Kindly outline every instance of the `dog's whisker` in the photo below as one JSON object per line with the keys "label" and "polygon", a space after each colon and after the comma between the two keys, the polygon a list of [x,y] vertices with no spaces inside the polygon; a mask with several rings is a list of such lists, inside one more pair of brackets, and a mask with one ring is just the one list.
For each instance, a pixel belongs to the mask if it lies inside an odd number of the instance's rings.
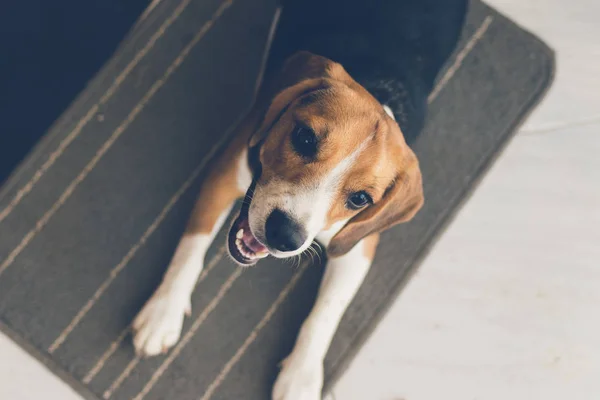
{"label": "dog's whisker", "polygon": [[[317,242],[313,242],[310,247],[310,248],[318,259],[319,260],[319,264],[322,264],[322,261],[320,253],[321,253],[322,249],[318,243]],[[320,248],[318,249],[313,247],[312,248],[313,244],[317,246]],[[314,264],[314,260],[313,258],[313,262]]]}
{"label": "dog's whisker", "polygon": [[294,259],[292,258],[285,258],[283,259],[285,263],[290,264],[292,267],[293,269]]}
{"label": "dog's whisker", "polygon": [[311,260],[311,264],[314,264],[314,256],[313,249],[309,246],[303,254],[305,253],[309,256]]}
{"label": "dog's whisker", "polygon": [[314,264],[316,263],[316,259],[318,259],[320,264],[320,258],[319,254],[317,250],[311,246],[310,248],[312,257],[311,256],[313,265]]}
{"label": "dog's whisker", "polygon": [[320,243],[317,241],[312,241],[314,242],[310,245],[314,245],[313,244],[317,247],[320,252],[324,252],[324,250]]}

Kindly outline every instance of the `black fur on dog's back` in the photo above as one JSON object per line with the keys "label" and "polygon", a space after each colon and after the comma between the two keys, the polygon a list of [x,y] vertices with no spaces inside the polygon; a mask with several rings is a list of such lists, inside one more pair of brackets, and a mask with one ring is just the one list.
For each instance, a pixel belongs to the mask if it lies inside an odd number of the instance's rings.
{"label": "black fur on dog's back", "polygon": [[427,97],[441,68],[456,46],[467,10],[468,0],[282,0],[283,10],[275,39],[271,51],[268,72],[281,65],[282,60],[299,50],[305,50],[326,57],[343,65],[350,75],[368,90],[382,103],[391,108],[408,142],[412,142],[423,126],[427,105]]}

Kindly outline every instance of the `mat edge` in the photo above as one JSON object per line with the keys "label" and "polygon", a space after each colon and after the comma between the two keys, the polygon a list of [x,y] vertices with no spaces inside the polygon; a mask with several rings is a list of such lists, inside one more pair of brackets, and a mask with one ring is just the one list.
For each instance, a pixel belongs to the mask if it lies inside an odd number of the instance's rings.
{"label": "mat edge", "polygon": [[78,394],[86,400],[102,400],[94,394],[82,383],[50,357],[45,354],[37,348],[23,336],[16,332],[6,324],[4,320],[0,318],[0,331],[13,342],[29,355],[39,362],[49,372],[59,378]]}

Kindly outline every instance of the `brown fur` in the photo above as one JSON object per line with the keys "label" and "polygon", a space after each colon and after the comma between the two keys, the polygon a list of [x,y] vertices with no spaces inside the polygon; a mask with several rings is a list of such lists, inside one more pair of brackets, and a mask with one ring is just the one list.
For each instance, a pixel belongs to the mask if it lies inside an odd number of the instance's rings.
{"label": "brown fur", "polygon": [[[364,209],[352,218],[332,240],[328,248],[328,253],[333,256],[343,254],[350,250],[359,240],[373,233],[380,232],[397,224],[409,221],[420,210],[424,201],[422,187],[422,180],[417,158],[404,141],[398,125],[388,118],[387,125],[389,129],[381,146],[384,150],[379,153],[373,153],[363,161],[363,171],[357,165],[359,174],[349,178],[359,182],[369,176],[376,176],[377,180],[377,192],[380,197],[374,197],[374,204]],[[369,169],[369,164],[374,175],[363,173],[364,169]],[[387,186],[382,188],[383,183]]]}

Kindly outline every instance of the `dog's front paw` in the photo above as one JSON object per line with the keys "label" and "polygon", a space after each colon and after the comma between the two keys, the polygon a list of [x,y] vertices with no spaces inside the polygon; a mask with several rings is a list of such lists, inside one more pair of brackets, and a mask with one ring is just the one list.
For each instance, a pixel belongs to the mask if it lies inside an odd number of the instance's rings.
{"label": "dog's front paw", "polygon": [[145,356],[153,356],[160,353],[164,353],[176,343],[180,336],[184,318],[191,311],[189,299],[178,297],[176,293],[168,292],[161,292],[160,288],[150,299],[145,305],[135,319],[132,326],[134,335],[133,341],[137,354]]}
{"label": "dog's front paw", "polygon": [[293,354],[282,363],[283,367],[275,383],[272,394],[272,400],[321,400],[321,395],[323,383],[323,369],[322,362],[314,362],[305,360],[300,357],[294,357]]}

